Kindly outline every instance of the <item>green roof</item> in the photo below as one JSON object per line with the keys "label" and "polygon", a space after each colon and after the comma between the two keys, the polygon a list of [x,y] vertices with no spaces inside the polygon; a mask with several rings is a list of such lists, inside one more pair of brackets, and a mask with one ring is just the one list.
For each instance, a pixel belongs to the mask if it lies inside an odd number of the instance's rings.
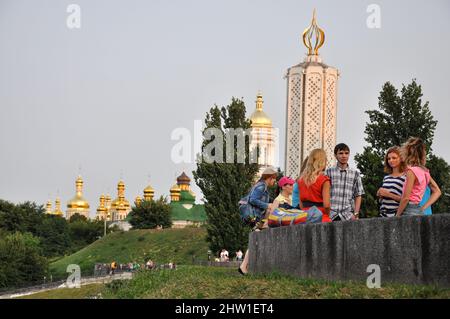
{"label": "green roof", "polygon": [[194,204],[192,208],[188,209],[182,206],[182,205],[187,203],[177,202],[171,202],[170,205],[171,206],[170,211],[172,220],[184,220],[196,222],[206,222],[206,215],[204,205],[198,205]]}
{"label": "green roof", "polygon": [[180,200],[179,202],[183,204],[195,204],[195,197],[188,191],[181,191],[180,194]]}

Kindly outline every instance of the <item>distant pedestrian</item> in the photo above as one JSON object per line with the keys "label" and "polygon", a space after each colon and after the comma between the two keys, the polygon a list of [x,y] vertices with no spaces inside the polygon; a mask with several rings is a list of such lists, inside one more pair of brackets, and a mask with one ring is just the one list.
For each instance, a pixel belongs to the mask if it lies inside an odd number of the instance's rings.
{"label": "distant pedestrian", "polygon": [[236,260],[238,261],[242,261],[243,256],[243,252],[240,250],[239,249],[236,253]]}
{"label": "distant pedestrian", "polygon": [[111,264],[111,274],[114,275],[115,273],[116,268],[117,270],[117,265],[116,261],[113,261]]}

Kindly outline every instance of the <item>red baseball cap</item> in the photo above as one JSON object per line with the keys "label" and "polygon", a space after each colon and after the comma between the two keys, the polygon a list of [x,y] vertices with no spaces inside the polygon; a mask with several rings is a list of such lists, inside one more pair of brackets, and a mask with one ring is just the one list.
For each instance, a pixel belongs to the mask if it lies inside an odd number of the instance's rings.
{"label": "red baseball cap", "polygon": [[291,185],[295,184],[295,180],[285,176],[281,178],[278,183],[279,187],[282,187],[286,185],[287,184]]}

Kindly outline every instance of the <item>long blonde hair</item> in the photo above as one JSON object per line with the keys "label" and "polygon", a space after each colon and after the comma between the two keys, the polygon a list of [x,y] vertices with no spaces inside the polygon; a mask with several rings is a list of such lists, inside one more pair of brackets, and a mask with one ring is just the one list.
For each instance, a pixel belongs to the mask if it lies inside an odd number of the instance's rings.
{"label": "long blonde hair", "polygon": [[417,137],[411,137],[401,146],[401,156],[406,165],[411,166],[419,166],[425,168],[426,148],[423,140]]}
{"label": "long blonde hair", "polygon": [[326,152],[322,149],[313,149],[309,155],[308,158],[305,169],[301,175],[306,185],[309,186],[313,184],[316,180],[322,171],[323,172],[326,167],[327,159]]}

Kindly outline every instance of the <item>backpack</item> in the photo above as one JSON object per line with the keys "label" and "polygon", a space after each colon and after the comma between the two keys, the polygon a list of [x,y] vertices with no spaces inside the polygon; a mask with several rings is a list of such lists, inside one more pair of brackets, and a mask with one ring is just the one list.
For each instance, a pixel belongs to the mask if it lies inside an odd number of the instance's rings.
{"label": "backpack", "polygon": [[245,225],[254,226],[261,220],[261,216],[257,213],[255,209],[249,202],[250,197],[254,189],[254,187],[253,186],[249,194],[239,200],[238,204],[239,206],[239,211],[241,219]]}

